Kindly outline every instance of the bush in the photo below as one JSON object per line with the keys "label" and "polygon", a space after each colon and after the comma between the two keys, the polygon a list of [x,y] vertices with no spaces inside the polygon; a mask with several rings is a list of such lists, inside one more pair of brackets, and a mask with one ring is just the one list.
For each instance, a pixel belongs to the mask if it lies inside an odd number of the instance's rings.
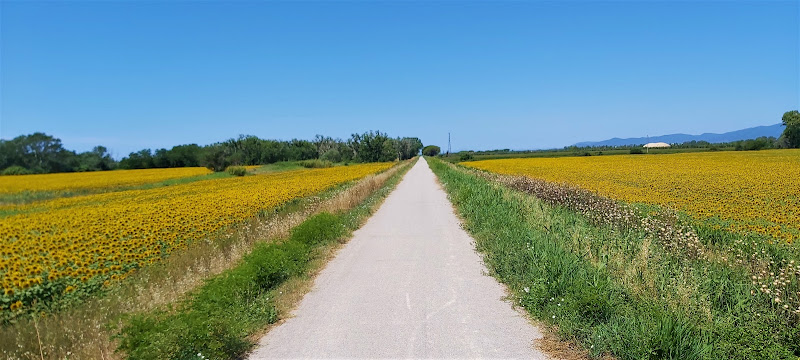
{"label": "bush", "polygon": [[225,171],[229,174],[236,176],[245,176],[247,172],[246,168],[242,166],[228,166]]}
{"label": "bush", "polygon": [[474,159],[474,158],[471,153],[465,152],[460,155],[460,161],[469,161]]}
{"label": "bush", "polygon": [[3,170],[2,175],[23,175],[32,174],[33,172],[21,166],[15,165],[13,165]]}
{"label": "bush", "polygon": [[642,149],[640,148],[631,148],[630,150],[630,154],[642,154],[644,153]]}
{"label": "bush", "polygon": [[311,160],[306,160],[300,161],[297,163],[306,168],[328,168],[333,167],[333,163],[332,162],[328,160],[313,159]]}

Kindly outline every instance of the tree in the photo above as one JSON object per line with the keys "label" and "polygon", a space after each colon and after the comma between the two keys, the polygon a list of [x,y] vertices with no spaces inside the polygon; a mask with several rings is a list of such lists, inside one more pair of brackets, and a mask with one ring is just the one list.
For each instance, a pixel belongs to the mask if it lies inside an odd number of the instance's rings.
{"label": "tree", "polygon": [[144,149],[137,152],[130,153],[128,157],[122,159],[119,164],[119,167],[125,169],[145,169],[154,167],[153,157],[150,149]]}
{"label": "tree", "polygon": [[202,148],[196,144],[190,144],[186,145],[181,145],[175,146],[167,153],[168,162],[170,167],[195,167],[200,166],[200,159],[202,152]]}
{"label": "tree", "polygon": [[99,171],[110,170],[116,167],[116,162],[111,157],[104,146],[96,146],[90,151],[81,153],[76,156],[76,163],[75,170],[80,171]]}
{"label": "tree", "polygon": [[398,144],[400,155],[400,159],[403,160],[409,159],[419,154],[423,147],[423,145],[420,139],[415,137],[406,137],[398,140]]}
{"label": "tree", "polygon": [[319,155],[317,151],[317,148],[311,141],[294,139],[288,143],[288,160],[294,161],[297,160],[302,160],[313,159],[318,158]]}
{"label": "tree", "polygon": [[37,132],[32,134],[19,136],[9,141],[3,141],[0,147],[0,161],[3,168],[15,165],[20,166],[35,172],[57,172],[74,171],[75,153],[64,149],[59,139],[41,132]]}
{"label": "tree", "polygon": [[382,150],[378,160],[382,162],[387,162],[394,161],[400,158],[399,143],[396,139],[387,138],[383,143]]}
{"label": "tree", "polygon": [[[394,160],[397,156],[393,144],[386,145],[385,143],[390,140],[395,141],[386,134],[379,131],[370,131],[362,134],[352,134],[348,141],[348,145],[353,151],[355,159],[362,162],[368,162],[389,161]],[[394,155],[389,156],[390,152]],[[386,159],[391,158],[391,160]]]}
{"label": "tree", "polygon": [[785,127],[782,137],[790,148],[800,148],[800,113],[797,109],[792,111],[789,111],[783,114],[782,122]]}
{"label": "tree", "polygon": [[217,143],[206,147],[203,155],[202,162],[207,168],[213,171],[218,172],[224,171],[231,163],[232,148],[226,144],[222,143]]}
{"label": "tree", "polygon": [[169,152],[167,149],[163,148],[161,149],[157,149],[153,155],[153,166],[156,168],[166,168],[171,167],[170,161],[168,156]]}
{"label": "tree", "polygon": [[433,145],[429,145],[424,147],[422,151],[424,156],[430,156],[432,157],[438,155],[441,151],[440,147]]}

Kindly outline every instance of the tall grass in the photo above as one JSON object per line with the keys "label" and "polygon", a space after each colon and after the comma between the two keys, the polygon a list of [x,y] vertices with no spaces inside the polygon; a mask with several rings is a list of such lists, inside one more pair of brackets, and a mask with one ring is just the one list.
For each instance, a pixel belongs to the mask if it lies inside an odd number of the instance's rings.
{"label": "tall grass", "polygon": [[[770,297],[758,292],[747,269],[722,260],[719,249],[711,244],[706,230],[696,229],[690,238],[698,240],[675,245],[673,233],[669,231],[666,237],[659,231],[648,226],[621,226],[625,220],[608,213],[604,215],[579,209],[591,208],[594,198],[585,198],[581,204],[571,203],[578,194],[552,188],[550,193],[563,195],[543,198],[510,188],[510,184],[432,159],[429,163],[450,195],[492,273],[511,288],[513,298],[533,316],[554,327],[562,338],[573,340],[585,347],[591,356],[609,354],[622,359],[793,359],[800,354],[800,329],[796,319]],[[705,252],[685,251],[689,243],[702,245]],[[597,202],[600,212],[612,204]],[[647,221],[667,221],[657,216]],[[649,213],[631,210],[635,216]],[[795,285],[797,277],[787,277]],[[736,242],[728,238],[719,241]]]}

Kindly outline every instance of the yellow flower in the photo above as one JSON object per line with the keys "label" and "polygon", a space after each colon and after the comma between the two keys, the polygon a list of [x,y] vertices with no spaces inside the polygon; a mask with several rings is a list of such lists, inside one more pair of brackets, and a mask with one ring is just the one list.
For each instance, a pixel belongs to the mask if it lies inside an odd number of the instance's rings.
{"label": "yellow flower", "polygon": [[634,203],[654,204],[684,211],[699,221],[712,221],[714,228],[721,228],[720,223],[732,231],[743,233],[753,232],[790,243],[800,235],[800,185],[800,150],[791,149],[750,152],[716,152],[651,155],[630,155],[558,158],[532,158],[488,160],[463,163],[468,166],[501,174],[522,175],[557,183],[567,183],[591,190],[612,198]]}
{"label": "yellow flower", "polygon": [[[124,279],[135,270],[122,271],[158,262],[173,251],[186,248],[194,241],[211,236],[220,230],[258,215],[261,211],[273,209],[294,199],[311,195],[341,184],[390,168],[393,163],[374,163],[318,169],[308,169],[248,176],[197,181],[173,186],[148,189],[110,192],[50,200],[19,207],[20,213],[3,218],[0,227],[0,249],[13,256],[0,256],[0,283],[7,295],[18,289],[42,283],[42,273],[48,273],[47,281],[67,280],[72,284],[63,292],[70,293],[98,278],[103,281]],[[99,186],[136,181],[132,174],[150,174],[148,179],[170,176],[183,173],[186,169],[157,169],[148,173],[115,171],[98,173],[53,174],[65,178],[85,179],[87,184],[102,178],[106,181]],[[9,179],[15,179],[14,187],[24,189],[28,181],[34,189],[48,188],[23,176],[1,177],[0,186],[12,187]],[[116,174],[125,179],[114,182]],[[74,179],[73,184],[82,182]]]}

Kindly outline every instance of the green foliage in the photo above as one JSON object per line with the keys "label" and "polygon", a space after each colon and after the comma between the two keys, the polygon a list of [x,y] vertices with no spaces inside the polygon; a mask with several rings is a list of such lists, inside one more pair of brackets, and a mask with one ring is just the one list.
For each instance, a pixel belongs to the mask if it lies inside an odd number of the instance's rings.
{"label": "green foliage", "polygon": [[[793,359],[800,351],[800,328],[766,296],[752,296],[749,272],[716,262],[680,257],[657,242],[650,242],[641,232],[592,223],[590,219],[566,208],[550,205],[535,197],[514,191],[432,158],[430,163],[465,222],[464,227],[475,237],[477,250],[483,253],[489,271],[509,287],[513,299],[536,318],[556,326],[560,335],[578,342],[594,357],[609,353],[619,359]],[[726,244],[735,243],[738,235],[705,229],[699,233],[704,241]],[[753,242],[743,241],[744,251],[756,251],[748,247]],[[635,275],[622,279],[622,275],[632,271]],[[688,299],[674,295],[683,292]]]}
{"label": "green foliage", "polygon": [[734,142],[736,151],[740,151],[745,150],[747,151],[756,150],[768,149],[776,147],[777,143],[777,139],[770,137],[758,137],[760,138],[745,140]]}
{"label": "green foliage", "polygon": [[106,147],[98,146],[91,151],[78,154],[63,148],[60,139],[38,132],[30,135],[22,135],[10,140],[0,140],[0,168],[8,168],[14,166],[25,168],[34,173],[64,172],[81,171],[108,170],[116,167],[116,163],[107,152]]}
{"label": "green foliage", "polygon": [[783,114],[782,118],[782,122],[785,127],[782,137],[785,138],[788,147],[793,148],[800,148],[800,113],[797,109],[792,111],[789,111]]}
{"label": "green foliage", "polygon": [[427,145],[429,146],[425,146],[422,150],[423,155],[427,156],[434,157],[440,153],[441,151],[440,147],[433,145]]}
{"label": "green foliage", "polygon": [[3,170],[2,175],[23,175],[32,174],[33,172],[21,166],[15,165],[13,165]]}
{"label": "green foliage", "polygon": [[224,171],[227,167],[231,165],[231,149],[222,144],[215,144],[207,147],[203,153],[202,162],[207,168],[213,171],[218,172]]}
{"label": "green foliage", "polygon": [[128,157],[122,159],[119,164],[120,168],[125,169],[143,169],[156,167],[153,159],[153,155],[150,149],[144,149],[137,152],[130,153]]}
{"label": "green foliage", "polygon": [[459,157],[459,161],[469,161],[474,159],[473,155],[469,152],[461,152],[460,156]]}
{"label": "green foliage", "polygon": [[329,149],[320,156],[320,160],[326,161],[334,163],[342,162],[343,157],[339,151],[340,150],[334,149]]}
{"label": "green foliage", "polygon": [[170,150],[164,149],[157,149],[154,153],[149,149],[144,149],[137,152],[130,153],[128,157],[123,158],[119,163],[119,167],[125,169],[165,168],[174,167],[193,167],[200,166],[202,156],[203,148],[195,144],[173,146]]}
{"label": "green foliage", "polygon": [[405,137],[397,140],[398,153],[400,154],[400,160],[406,160],[418,155],[422,149],[423,145],[420,139],[415,137]]}
{"label": "green foliage", "polygon": [[313,160],[307,160],[299,161],[298,164],[306,168],[328,168],[333,167],[333,163],[331,161],[325,160],[315,159],[311,159]]}
{"label": "green foliage", "polygon": [[399,152],[397,140],[391,138],[385,133],[378,131],[371,131],[361,134],[352,134],[348,141],[348,145],[353,151],[355,155],[355,159],[362,162],[382,162],[393,161],[399,157]]}
{"label": "green foliage", "polygon": [[41,133],[20,136],[11,140],[0,140],[0,169],[18,166],[35,173],[110,170],[118,167],[124,169],[138,169],[205,166],[214,171],[220,172],[230,165],[259,165],[280,162],[319,159],[335,163],[356,161],[365,162],[404,160],[417,155],[423,146],[419,138],[390,138],[386,133],[369,131],[362,134],[353,134],[348,141],[317,135],[313,141],[294,139],[288,141],[268,140],[249,135],[245,135],[203,147],[196,144],[177,145],[169,149],[144,149],[131,153],[117,163],[110,155],[104,146],[97,146],[91,151],[78,153],[64,149],[60,139]]}
{"label": "green foliage", "polygon": [[229,174],[235,176],[245,176],[247,172],[246,168],[242,166],[228,166],[225,171]]}
{"label": "green foliage", "polygon": [[630,154],[643,154],[644,152],[641,148],[635,147],[637,148],[631,148],[630,150]]}

